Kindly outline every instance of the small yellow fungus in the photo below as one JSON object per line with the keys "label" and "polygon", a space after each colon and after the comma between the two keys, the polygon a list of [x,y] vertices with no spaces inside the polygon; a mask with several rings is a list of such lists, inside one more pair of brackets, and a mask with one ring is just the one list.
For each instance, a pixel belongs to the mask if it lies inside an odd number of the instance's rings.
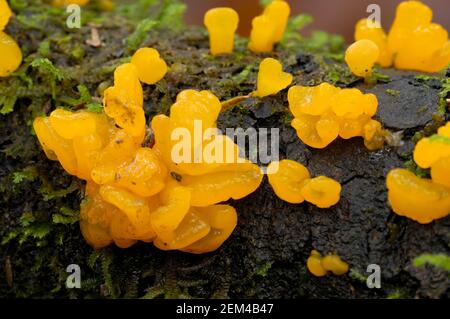
{"label": "small yellow fungus", "polygon": [[418,177],[413,173],[405,169],[394,169],[389,172],[387,176],[386,182],[388,190],[388,198],[394,212],[399,215],[408,217],[422,224],[429,223],[436,219],[442,218],[446,216],[450,213],[450,188],[444,186],[436,183],[431,180]]}
{"label": "small yellow fungus", "polygon": [[321,260],[322,262],[322,258],[319,252],[315,250],[312,250],[310,255],[307,260],[307,267],[310,272],[315,276],[317,277],[321,277],[326,276],[327,272],[322,265]]}
{"label": "small yellow fungus", "polygon": [[387,40],[387,36],[380,24],[380,23],[368,20],[369,19],[361,19],[357,24],[355,28],[355,40],[358,41],[365,39],[372,41],[378,46],[379,52],[378,64],[384,67],[389,67],[392,65],[393,57],[388,48]]}
{"label": "small yellow fungus", "polygon": [[197,214],[201,216],[210,226],[210,231],[206,236],[194,243],[180,250],[191,253],[201,253],[210,252],[215,250],[222,245],[222,244],[231,234],[237,224],[237,214],[234,208],[228,205],[215,205],[203,208],[196,208]]}
{"label": "small yellow fungus", "polygon": [[322,266],[326,271],[330,271],[331,272],[335,275],[343,275],[348,272],[349,268],[348,264],[341,260],[341,259],[338,255],[330,254],[325,256],[324,256],[321,261]]}
{"label": "small yellow fungus", "polygon": [[66,6],[72,4],[80,5],[82,6],[87,4],[91,1],[89,0],[53,0],[53,5],[56,6],[61,6],[59,7]]}
{"label": "small yellow fungus", "polygon": [[105,90],[104,95],[104,109],[106,114],[115,120],[116,124],[132,136],[137,138],[143,139],[145,132],[145,116],[143,108],[143,92],[141,84],[138,77],[138,72],[135,66],[129,62],[116,68],[114,75],[114,86]]}
{"label": "small yellow fungus", "polygon": [[365,145],[371,150],[380,148],[384,145],[383,131],[380,123],[372,119],[377,110],[378,104],[376,96],[372,94],[364,94],[357,89],[341,89],[333,86],[327,83],[323,83],[314,87],[294,86],[289,89],[288,95],[289,107],[294,117],[291,125],[296,129],[298,137],[306,144],[315,148],[323,148],[327,146],[339,136],[345,139],[360,136],[364,138]]}
{"label": "small yellow fungus", "polygon": [[272,52],[275,42],[275,37],[277,25],[267,16],[262,15],[254,18],[252,22],[252,28],[250,36],[250,41],[248,47],[253,52],[257,53]]}
{"label": "small yellow fungus", "polygon": [[338,255],[333,254],[329,254],[323,257],[321,255],[318,251],[312,249],[310,256],[307,260],[307,268],[313,275],[317,277],[321,277],[326,276],[327,272],[331,272],[335,275],[343,275],[347,273],[349,269],[348,264],[341,259]]}
{"label": "small yellow fungus", "polygon": [[4,32],[0,31],[0,51],[2,55],[2,59],[0,61],[0,77],[7,77],[19,67],[22,61],[22,54],[21,50],[16,41]]}
{"label": "small yellow fungus", "polygon": [[257,90],[254,94],[259,97],[263,97],[276,94],[287,87],[292,83],[293,77],[290,73],[283,72],[281,63],[275,59],[271,58],[266,58],[260,63],[257,81]]}
{"label": "small yellow fungus", "polygon": [[12,12],[6,0],[0,0],[0,31],[4,30],[10,19],[12,15]]}
{"label": "small yellow fungus", "polygon": [[323,176],[312,178],[307,168],[300,163],[290,160],[281,160],[283,161],[270,163],[267,169],[267,173],[269,181],[276,195],[281,199],[290,203],[296,204],[301,203],[305,200],[315,205],[320,208],[327,208],[336,204],[340,199],[341,185],[336,181],[330,178]]}
{"label": "small yellow fungus", "polygon": [[210,50],[212,55],[224,54],[233,52],[234,44],[234,38],[239,22],[239,17],[237,12],[231,8],[215,8],[210,10],[205,14],[204,23],[208,30],[210,43]]}
{"label": "small yellow fungus", "polygon": [[151,85],[156,83],[164,77],[167,72],[167,65],[165,61],[161,58],[159,53],[156,49],[150,48],[142,48],[137,50],[134,54],[131,59],[131,63],[136,67],[139,79],[143,83]]}
{"label": "small yellow fungus", "polygon": [[301,189],[301,194],[305,199],[307,201],[315,205],[320,208],[328,208],[334,205],[339,202],[340,198],[341,189],[341,185],[336,181],[330,178],[323,176],[320,176],[313,178],[306,181]]}
{"label": "small yellow fungus", "polygon": [[433,166],[433,164],[442,159],[450,156],[450,137],[445,136],[438,133],[428,138],[422,138],[417,144],[414,151],[414,160],[420,167],[425,168],[429,168]]}
{"label": "small yellow fungus", "polygon": [[275,0],[268,4],[265,8],[263,15],[268,17],[272,22],[273,20],[275,24],[274,41],[276,43],[281,41],[284,35],[285,30],[287,25],[290,14],[290,7],[288,3],[282,0]]}
{"label": "small yellow fungus", "polygon": [[395,213],[405,216],[424,224],[446,216],[450,213],[450,122],[438,129],[437,134],[426,138],[422,138],[416,145],[413,155],[417,165],[424,169],[431,168],[431,179],[427,179],[418,177],[411,172],[404,169],[395,169],[389,172],[386,180],[389,201]]}
{"label": "small yellow fungus", "polygon": [[271,162],[267,168],[267,173],[269,182],[277,196],[284,201],[295,204],[301,203],[305,200],[301,193],[302,188],[306,180],[310,179],[310,174],[307,168],[300,163],[290,160],[282,160],[279,162]]}
{"label": "small yellow fungus", "polygon": [[446,125],[440,128],[436,134],[430,137],[421,139],[417,144],[414,151],[414,160],[421,168],[431,168],[431,175],[433,182],[449,187],[450,187],[450,123],[447,123]]}
{"label": "small yellow fungus", "polygon": [[380,51],[377,45],[371,40],[364,39],[356,42],[349,46],[345,54],[345,61],[354,75],[365,78],[369,77],[372,73],[372,69],[375,64],[379,59]]}
{"label": "small yellow fungus", "polygon": [[267,5],[262,15],[255,17],[252,22],[252,30],[250,36],[249,49],[256,53],[271,52],[275,44],[281,41],[283,37],[288,21],[290,13],[290,7],[287,2],[280,0],[275,0]]}
{"label": "small yellow fungus", "polygon": [[396,16],[389,33],[387,36],[379,24],[365,20],[361,20],[357,23],[355,31],[355,40],[360,40],[365,39],[373,41],[378,47],[380,51],[380,55],[378,61],[383,67],[388,67],[393,63],[399,69],[415,70],[429,72],[436,72],[446,67],[450,62],[450,41],[448,38],[448,32],[439,24],[432,23],[432,10],[422,2],[418,1],[403,1],[397,8]]}

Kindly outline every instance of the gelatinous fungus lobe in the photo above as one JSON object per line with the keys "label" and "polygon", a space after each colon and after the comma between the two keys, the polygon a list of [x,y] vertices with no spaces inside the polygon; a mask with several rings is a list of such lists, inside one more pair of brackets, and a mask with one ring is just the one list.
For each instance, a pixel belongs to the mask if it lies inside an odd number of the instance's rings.
{"label": "gelatinous fungus lobe", "polygon": [[210,50],[212,55],[217,55],[221,54],[232,53],[234,48],[234,38],[239,22],[239,17],[237,12],[231,8],[213,8],[206,12],[204,19],[204,23],[209,32]]}

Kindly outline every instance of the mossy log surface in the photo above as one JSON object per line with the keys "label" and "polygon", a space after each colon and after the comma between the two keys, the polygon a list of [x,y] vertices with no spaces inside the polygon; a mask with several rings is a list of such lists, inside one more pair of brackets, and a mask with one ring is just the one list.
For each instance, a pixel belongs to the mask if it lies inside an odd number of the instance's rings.
{"label": "mossy log surface", "polygon": [[[265,178],[260,188],[246,199],[230,202],[238,210],[239,220],[236,230],[220,249],[213,253],[198,255],[160,251],[151,244],[140,243],[128,249],[113,247],[94,252],[81,237],[76,215],[85,189],[83,182],[66,174],[57,162],[49,161],[40,148],[31,128],[33,117],[51,112],[55,107],[64,106],[72,108],[97,107],[103,89],[111,84],[113,67],[127,60],[131,52],[129,36],[136,27],[130,21],[110,13],[107,18],[75,30],[64,28],[65,12],[30,6],[15,6],[16,16],[5,29],[23,46],[25,64],[12,77],[0,80],[3,107],[0,122],[0,239],[0,296],[44,298],[190,297],[255,298],[324,298],[449,297],[449,272],[433,266],[413,267],[412,259],[424,253],[450,254],[450,216],[424,226],[396,215],[388,208],[385,175],[392,168],[406,166],[425,176],[428,172],[417,169],[411,161],[411,152],[418,137],[434,133],[439,125],[449,120],[450,114],[442,105],[442,93],[449,80],[443,73],[426,76],[412,72],[379,70],[378,84],[370,86],[351,76],[336,53],[309,51],[300,46],[278,47],[271,55],[281,60],[286,70],[294,75],[294,84],[313,85],[328,81],[343,87],[354,87],[377,94],[380,102],[377,117],[391,132],[403,131],[402,146],[389,146],[372,153],[365,148],[361,139],[337,140],[323,150],[310,149],[300,141],[290,123],[286,91],[262,100],[251,98],[222,114],[219,120],[219,127],[280,128],[280,157],[300,161],[308,167],[313,175],[325,175],[336,179],[344,186],[340,203],[330,209],[319,209],[308,204],[292,205],[277,199]],[[264,56],[252,54],[245,49],[246,41],[239,38],[235,54],[213,58],[208,53],[207,35],[203,29],[187,28],[177,31],[157,27],[149,31],[140,46],[156,47],[171,68],[167,76],[156,85],[144,87],[146,112],[150,119],[156,113],[167,113],[178,92],[190,88],[212,90],[222,101],[254,91],[258,64]],[[351,265],[349,275],[315,278],[306,270],[306,260],[312,249],[336,253]],[[82,272],[82,289],[65,288],[66,268],[69,264],[79,264]],[[381,266],[381,289],[369,289],[366,285],[366,268],[370,263]],[[98,31],[103,44],[98,47],[86,44],[94,29]]]}

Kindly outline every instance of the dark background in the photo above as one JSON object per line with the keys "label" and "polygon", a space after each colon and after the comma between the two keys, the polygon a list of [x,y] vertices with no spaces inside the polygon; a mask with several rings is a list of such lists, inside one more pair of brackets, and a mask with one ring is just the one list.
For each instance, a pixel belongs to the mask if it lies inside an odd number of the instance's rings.
{"label": "dark background", "polygon": [[[347,41],[353,41],[353,32],[355,23],[361,18],[369,16],[366,9],[369,4],[377,4],[381,6],[382,23],[384,28],[388,30],[395,15],[395,9],[402,0],[303,0],[290,0],[291,10],[291,15],[296,15],[300,13],[306,13],[314,16],[314,23],[307,27],[303,33],[308,34],[311,30],[315,30],[319,29],[333,33],[344,35]],[[259,4],[259,0],[183,0],[189,5],[185,17],[186,21],[190,24],[203,24],[203,15],[210,8],[221,6],[228,6],[237,10],[240,16],[240,23],[238,32],[242,35],[248,35],[250,31],[252,18],[260,14],[262,10]],[[433,21],[442,25],[448,30],[450,29],[450,0],[427,0],[423,2],[433,9],[434,13]]]}

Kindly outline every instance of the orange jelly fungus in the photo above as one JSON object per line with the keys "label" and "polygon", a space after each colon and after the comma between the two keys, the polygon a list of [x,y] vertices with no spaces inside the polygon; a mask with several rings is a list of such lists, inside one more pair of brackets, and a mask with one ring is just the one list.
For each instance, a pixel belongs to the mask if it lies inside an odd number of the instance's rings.
{"label": "orange jelly fungus", "polygon": [[372,94],[364,94],[357,89],[341,89],[326,83],[313,87],[295,86],[290,88],[288,94],[289,107],[294,117],[291,125],[296,129],[298,137],[306,144],[315,148],[323,148],[327,146],[339,136],[345,139],[360,136],[364,138],[364,143],[368,149],[373,150],[381,148],[384,143],[384,134],[380,123],[372,118],[377,111],[378,103],[376,96]]}
{"label": "orange jelly fungus", "polygon": [[4,30],[10,19],[12,15],[12,12],[6,0],[0,0],[0,31]]}
{"label": "orange jelly fungus", "polygon": [[139,80],[144,83],[151,85],[156,83],[162,79],[166,75],[167,71],[167,65],[165,61],[161,58],[159,53],[156,49],[150,48],[142,48],[137,50],[134,54],[131,59],[131,63],[136,67],[138,74]]}
{"label": "orange jelly fungus", "polygon": [[349,267],[347,263],[341,260],[340,256],[333,254],[329,254],[323,257],[321,255],[318,251],[312,249],[310,257],[307,260],[307,268],[314,276],[321,277],[325,276],[329,271],[335,275],[343,275],[347,273],[349,269]]}
{"label": "orange jelly fungus", "polygon": [[440,128],[437,134],[430,137],[421,139],[417,144],[414,151],[414,159],[418,166],[425,168],[431,168],[431,179],[421,178],[409,171],[404,169],[395,169],[390,172],[387,177],[388,198],[394,212],[402,216],[408,217],[422,224],[429,223],[436,219],[442,218],[446,216],[450,213],[450,122],[447,125]]}
{"label": "orange jelly fungus", "polygon": [[[230,236],[237,223],[237,212],[230,206],[217,204],[230,198],[239,199],[255,191],[263,178],[259,167],[236,155],[228,162],[217,162],[181,163],[173,161],[171,134],[180,129],[194,133],[196,121],[201,121],[205,128],[215,128],[221,105],[218,99],[211,92],[188,90],[180,93],[176,103],[172,106],[170,117],[159,115],[152,120],[156,145],[152,148],[143,146],[145,127],[145,121],[135,119],[137,114],[141,114],[143,102],[142,89],[138,80],[136,69],[132,64],[124,64],[116,69],[114,86],[105,91],[105,113],[95,113],[84,110],[74,112],[61,109],[54,110],[49,117],[37,117],[33,123],[36,134],[48,158],[52,160],[58,160],[67,172],[87,181],[86,197],[81,206],[80,225],[83,236],[92,247],[101,248],[113,243],[122,248],[128,247],[139,241],[150,242],[164,250],[177,249],[192,253],[203,253],[215,250]],[[239,152],[236,145],[225,136],[216,134],[203,139],[204,147],[214,149],[213,155],[225,151]],[[189,142],[187,148],[195,145],[198,151],[198,144]],[[211,161],[211,155],[204,158]]]}
{"label": "orange jelly fungus", "polygon": [[336,181],[330,178],[323,176],[312,178],[307,168],[300,163],[290,160],[281,160],[283,161],[270,163],[267,170],[268,179],[276,195],[281,199],[287,202],[295,204],[301,203],[306,200],[320,208],[329,208],[340,201],[341,185]]}
{"label": "orange jelly fungus", "polygon": [[230,138],[217,132],[216,123],[221,108],[221,104],[217,97],[208,91],[185,90],[180,93],[171,108],[169,117],[164,115],[155,116],[152,121],[152,127],[156,141],[154,149],[158,153],[172,173],[176,174],[181,184],[191,190],[191,206],[206,207],[230,199],[240,199],[251,193],[258,188],[263,176],[259,167],[244,159],[239,157],[239,149]]}
{"label": "orange jelly fungus", "polygon": [[260,63],[257,81],[257,90],[254,96],[263,97],[276,94],[287,87],[292,83],[293,77],[291,74],[282,71],[282,66],[280,62],[275,59],[271,58],[266,58]]}
{"label": "orange jelly fungus", "polygon": [[269,52],[273,51],[273,47],[276,43],[280,42],[283,37],[288,21],[290,13],[290,7],[287,2],[279,0],[274,0],[266,7],[262,15],[255,17],[252,22],[252,30],[250,36],[249,49],[256,53]]}
{"label": "orange jelly fungus", "polygon": [[72,4],[81,5],[85,5],[89,3],[91,1],[89,0],[53,0],[53,5],[56,6],[66,6]]}
{"label": "orange jelly fungus", "polygon": [[130,135],[139,139],[143,139],[145,132],[145,116],[143,108],[143,92],[141,84],[139,80],[138,71],[136,67],[130,63],[126,63],[116,68],[114,75],[114,86],[107,88],[104,93],[104,108],[105,112],[109,117],[113,118],[118,126],[122,128]]}
{"label": "orange jelly fungus", "polygon": [[355,40],[367,39],[376,43],[380,51],[379,62],[383,67],[388,67],[393,63],[396,68],[429,72],[437,72],[446,67],[450,62],[450,41],[448,37],[448,32],[440,25],[432,22],[433,11],[423,3],[419,1],[404,1],[398,5],[395,19],[388,35],[384,31],[381,26],[365,19],[359,21],[356,26],[355,35]]}
{"label": "orange jelly fungus", "polygon": [[6,0],[0,0],[0,50],[2,57],[0,60],[0,77],[8,77],[12,73],[17,70],[20,65],[22,61],[22,52],[20,48],[14,39],[7,34],[3,32],[10,19],[12,15],[12,12]]}
{"label": "orange jelly fungus", "polygon": [[345,53],[345,61],[354,75],[365,78],[369,77],[372,73],[373,67],[378,60],[380,55],[380,51],[377,45],[371,40],[363,39],[356,42],[349,46]]}
{"label": "orange jelly fungus", "polygon": [[206,12],[204,19],[204,23],[209,32],[210,50],[212,55],[217,55],[221,54],[232,53],[234,48],[234,38],[239,22],[239,17],[237,12],[231,8],[213,8]]}

